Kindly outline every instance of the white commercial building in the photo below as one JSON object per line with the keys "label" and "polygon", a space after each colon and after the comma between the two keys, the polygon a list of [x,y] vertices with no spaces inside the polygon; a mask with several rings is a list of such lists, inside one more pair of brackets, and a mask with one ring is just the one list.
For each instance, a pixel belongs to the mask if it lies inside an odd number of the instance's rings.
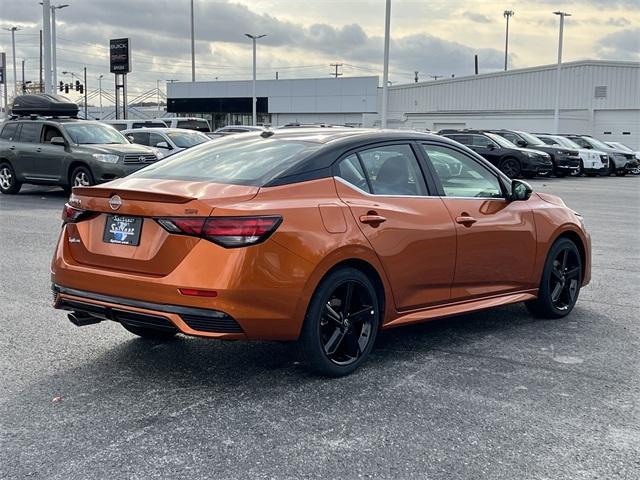
{"label": "white commercial building", "polygon": [[[362,126],[364,113],[377,113],[378,77],[354,77],[305,79],[258,80],[256,88],[258,123],[276,126],[294,122],[301,123],[319,122]],[[201,115],[210,120],[213,126],[251,124],[251,111],[252,81],[222,81],[176,82],[167,84],[167,114],[192,115]]]}
{"label": "white commercial building", "polygon": [[[556,65],[537,67],[395,86],[389,87],[389,109],[388,126],[392,128],[427,129],[437,131],[444,128],[502,128],[519,129],[531,132],[552,132],[555,103]],[[618,141],[640,149],[640,63],[609,61],[580,61],[562,64],[561,75],[559,133],[575,133],[588,134],[607,141]],[[372,127],[379,124],[379,115],[366,117],[365,124]]]}
{"label": "white commercial building", "polygon": [[[555,100],[556,65],[529,68],[393,86],[389,88],[389,127],[435,131],[445,128],[509,128],[537,132],[550,132],[553,128]],[[563,64],[561,69],[560,132],[589,134],[604,140],[620,141],[640,150],[640,63],[611,61],[577,61]],[[380,126],[381,90],[377,76],[313,79],[257,80],[258,122],[277,126],[292,122],[307,123],[321,122],[357,126]],[[214,126],[251,123],[251,102],[252,80],[236,81],[176,82],[168,85],[167,115],[195,115],[207,117]]]}

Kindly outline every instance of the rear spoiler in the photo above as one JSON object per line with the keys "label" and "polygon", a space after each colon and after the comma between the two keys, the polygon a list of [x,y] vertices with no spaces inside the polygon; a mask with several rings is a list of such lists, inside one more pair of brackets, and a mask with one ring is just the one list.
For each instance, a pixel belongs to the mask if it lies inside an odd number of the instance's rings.
{"label": "rear spoiler", "polygon": [[74,195],[102,198],[109,198],[116,194],[124,200],[147,201],[155,202],[153,201],[179,204],[183,204],[196,199],[191,197],[156,192],[135,190],[119,189],[115,189],[99,187],[73,187],[72,191]]}

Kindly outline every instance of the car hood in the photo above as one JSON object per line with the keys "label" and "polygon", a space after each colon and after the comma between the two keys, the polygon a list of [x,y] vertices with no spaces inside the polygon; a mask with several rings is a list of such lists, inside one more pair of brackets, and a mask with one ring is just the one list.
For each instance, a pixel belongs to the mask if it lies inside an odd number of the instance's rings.
{"label": "car hood", "polygon": [[135,144],[83,144],[78,147],[90,153],[119,154],[155,154],[155,150],[147,146]]}
{"label": "car hood", "polygon": [[544,150],[540,150],[529,148],[520,148],[517,150],[519,150],[523,152],[533,153],[545,156],[548,156],[547,152],[542,151]]}

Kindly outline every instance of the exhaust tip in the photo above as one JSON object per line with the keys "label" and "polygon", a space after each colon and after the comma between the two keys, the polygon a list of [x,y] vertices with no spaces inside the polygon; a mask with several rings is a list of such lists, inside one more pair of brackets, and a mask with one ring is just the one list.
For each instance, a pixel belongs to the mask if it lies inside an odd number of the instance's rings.
{"label": "exhaust tip", "polygon": [[68,314],[68,319],[75,325],[79,327],[84,326],[100,323],[103,319],[93,316],[85,312],[73,312]]}

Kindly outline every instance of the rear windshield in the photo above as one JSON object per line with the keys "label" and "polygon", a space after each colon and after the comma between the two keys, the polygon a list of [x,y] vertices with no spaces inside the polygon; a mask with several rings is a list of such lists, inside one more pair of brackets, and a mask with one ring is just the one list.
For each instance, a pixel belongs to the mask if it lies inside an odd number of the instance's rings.
{"label": "rear windshield", "polygon": [[176,128],[190,129],[205,132],[209,132],[210,130],[209,125],[207,121],[203,119],[188,119],[186,120],[178,120],[176,124]]}
{"label": "rear windshield", "polygon": [[300,161],[319,148],[320,144],[302,141],[267,139],[258,136],[238,142],[233,139],[205,143],[156,163],[131,175],[140,178],[146,178],[212,182],[245,185],[263,185]]}

